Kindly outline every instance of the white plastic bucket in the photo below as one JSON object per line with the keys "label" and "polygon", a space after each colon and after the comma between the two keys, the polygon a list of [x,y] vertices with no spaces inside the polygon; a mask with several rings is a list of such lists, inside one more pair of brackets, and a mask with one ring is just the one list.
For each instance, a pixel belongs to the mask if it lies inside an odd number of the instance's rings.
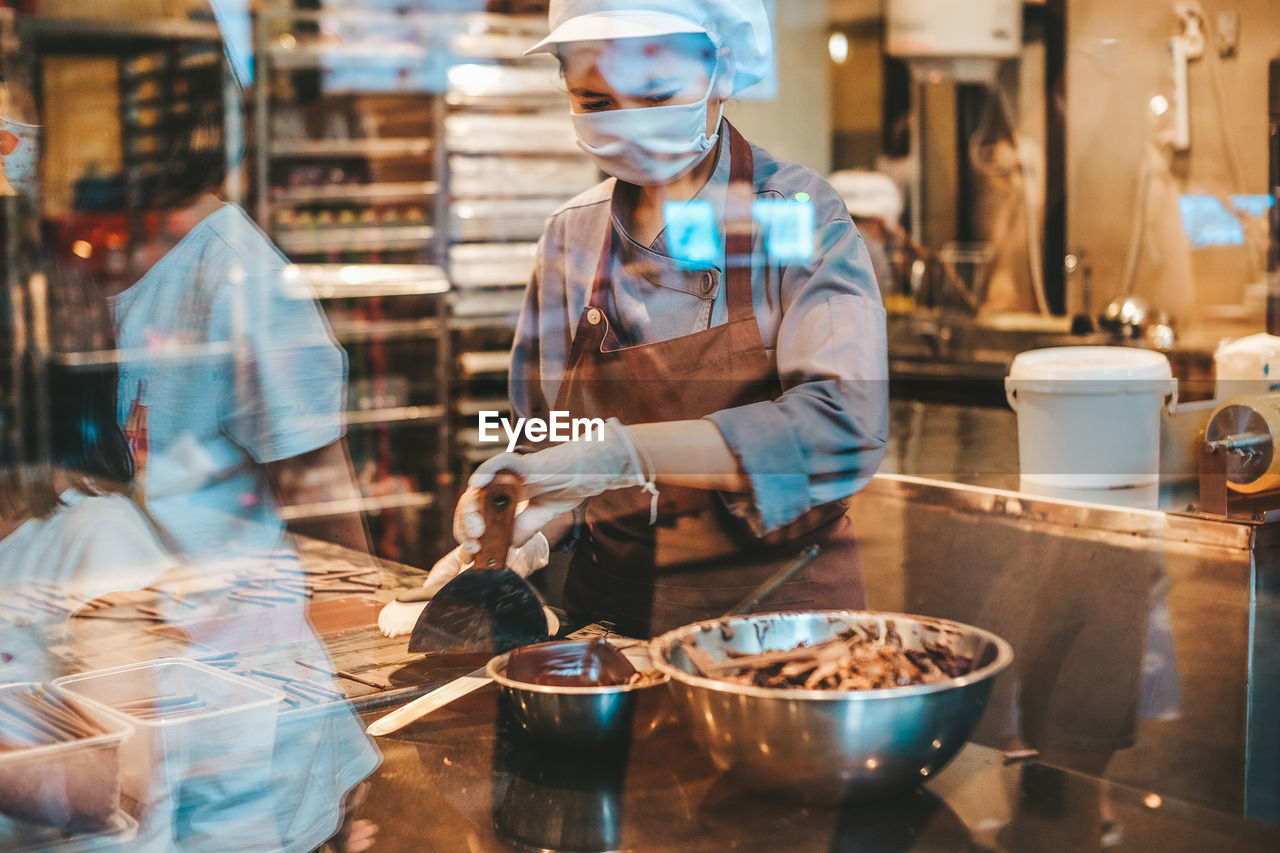
{"label": "white plastic bucket", "polygon": [[1005,384],[1007,398],[1018,417],[1019,457],[1022,483],[1049,489],[1113,489],[1155,486],[1159,481],[1160,438],[1162,412],[1176,401],[1177,386],[1166,357],[1161,353],[1129,347],[1061,347],[1027,351],[1015,357]]}

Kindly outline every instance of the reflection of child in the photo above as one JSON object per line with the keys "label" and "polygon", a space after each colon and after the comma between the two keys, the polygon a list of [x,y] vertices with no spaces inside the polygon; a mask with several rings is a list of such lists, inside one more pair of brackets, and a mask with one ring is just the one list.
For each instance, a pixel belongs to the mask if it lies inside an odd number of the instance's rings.
{"label": "reflection of child", "polygon": [[13,196],[19,194],[8,179],[7,170],[5,166],[6,160],[16,148],[19,142],[18,137],[6,130],[0,130],[0,196]]}
{"label": "reflection of child", "polygon": [[36,196],[37,172],[39,153],[39,126],[27,122],[34,113],[34,102],[22,87],[0,83],[0,196],[14,196],[24,193],[33,198]]}
{"label": "reflection of child", "polygon": [[267,471],[271,464],[302,456],[340,441],[345,358],[305,285],[288,279],[288,263],[240,208],[206,195],[191,230],[135,283],[111,298],[121,346],[130,355],[122,370],[118,417],[138,451],[148,452],[139,476],[145,486],[148,510],[189,556],[197,560],[269,553],[285,545],[284,531]]}
{"label": "reflection of child", "polygon": [[[28,518],[0,540],[0,586],[8,603],[0,620],[0,683],[45,681],[63,674],[49,647],[67,639],[68,622],[64,617],[52,615],[25,597],[30,595],[47,600],[56,596],[73,608],[110,593],[145,588],[174,563],[162,549],[151,526],[133,502],[122,494],[96,491],[104,485],[83,483],[78,486],[70,485],[59,493],[59,505],[49,516]],[[54,475],[54,483],[71,482],[62,475]],[[0,528],[9,518],[2,516]]]}
{"label": "reflection of child", "polygon": [[[68,621],[50,601],[74,608],[107,593],[146,587],[175,563],[162,548],[151,525],[126,493],[133,467],[124,439],[115,422],[116,371],[112,364],[73,368],[54,363],[41,372],[23,358],[24,369],[0,377],[4,408],[0,410],[0,585],[4,590],[0,620],[0,682],[43,681],[61,674],[48,647],[67,635]],[[77,341],[99,340],[107,325],[106,309],[84,310],[89,292],[83,280],[64,272],[49,287],[50,315],[64,320],[74,315],[75,323],[61,323],[56,337],[59,348],[77,349]],[[14,357],[22,316],[11,316],[0,322],[0,353]],[[44,302],[42,279],[36,277],[35,302]],[[43,394],[36,378],[44,375]]]}

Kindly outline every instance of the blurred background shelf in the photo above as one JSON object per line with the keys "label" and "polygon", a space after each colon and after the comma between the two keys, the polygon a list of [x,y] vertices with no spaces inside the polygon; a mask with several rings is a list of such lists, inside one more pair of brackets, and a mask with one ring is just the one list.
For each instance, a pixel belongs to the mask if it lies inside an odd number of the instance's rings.
{"label": "blurred background shelf", "polygon": [[[278,204],[303,204],[316,202],[361,201],[385,201],[418,199],[435,195],[439,190],[439,183],[432,181],[420,182],[395,182],[360,184],[336,184],[323,186],[275,188],[272,192],[272,200]],[[425,239],[430,239],[429,233]]]}
{"label": "blurred background shelf", "polygon": [[313,158],[347,158],[423,157],[430,153],[433,143],[431,139],[411,138],[356,138],[351,139],[317,140],[313,139],[275,140],[273,144],[273,156],[280,157]]}

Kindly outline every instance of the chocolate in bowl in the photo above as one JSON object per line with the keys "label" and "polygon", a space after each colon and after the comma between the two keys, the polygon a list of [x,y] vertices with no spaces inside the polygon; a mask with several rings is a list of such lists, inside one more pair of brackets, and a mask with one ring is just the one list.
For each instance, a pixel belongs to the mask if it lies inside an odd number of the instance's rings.
{"label": "chocolate in bowl", "polygon": [[604,639],[542,643],[518,648],[509,653],[506,668],[506,676],[514,681],[546,686],[563,687],[595,687],[623,685],[639,677],[639,673],[622,652]]}
{"label": "chocolate in bowl", "polygon": [[[485,671],[500,687],[503,700],[522,729],[533,737],[562,747],[587,748],[624,738],[630,733],[637,691],[665,682],[665,676],[642,667],[638,672],[623,653],[605,641],[561,641],[518,648],[490,660]],[[632,671],[623,678],[625,668],[614,656],[614,652]],[[609,651],[591,647],[592,643],[608,645]],[[633,651],[643,652],[643,646],[637,645]]]}

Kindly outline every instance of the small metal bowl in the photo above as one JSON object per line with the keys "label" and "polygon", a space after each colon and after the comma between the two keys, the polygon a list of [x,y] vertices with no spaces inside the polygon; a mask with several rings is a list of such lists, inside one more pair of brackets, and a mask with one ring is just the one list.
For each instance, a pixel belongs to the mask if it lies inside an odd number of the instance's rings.
{"label": "small metal bowl", "polygon": [[667,677],[645,667],[647,656],[643,645],[622,649],[643,676],[641,680],[623,685],[591,687],[551,686],[518,681],[508,677],[506,671],[509,653],[491,658],[486,667],[486,674],[500,686],[502,697],[522,729],[534,738],[562,747],[587,748],[621,740],[630,733],[638,691],[664,683]]}
{"label": "small metal bowl", "polygon": [[[763,614],[712,620],[685,626],[655,638],[649,646],[653,665],[667,676],[679,711],[718,768],[744,787],[789,793],[802,799],[825,802],[880,797],[922,783],[942,768],[967,741],[984,710],[995,676],[1012,663],[1013,649],[1004,639],[982,629],[942,619],[862,611],[813,611]],[[907,649],[920,649],[924,642],[941,643],[956,653],[973,657],[976,666],[969,674],[928,684],[858,691],[763,688],[702,677],[682,649],[691,642],[717,660],[727,659],[726,648],[747,653],[789,649],[834,638],[852,627],[877,638],[895,631]]]}

